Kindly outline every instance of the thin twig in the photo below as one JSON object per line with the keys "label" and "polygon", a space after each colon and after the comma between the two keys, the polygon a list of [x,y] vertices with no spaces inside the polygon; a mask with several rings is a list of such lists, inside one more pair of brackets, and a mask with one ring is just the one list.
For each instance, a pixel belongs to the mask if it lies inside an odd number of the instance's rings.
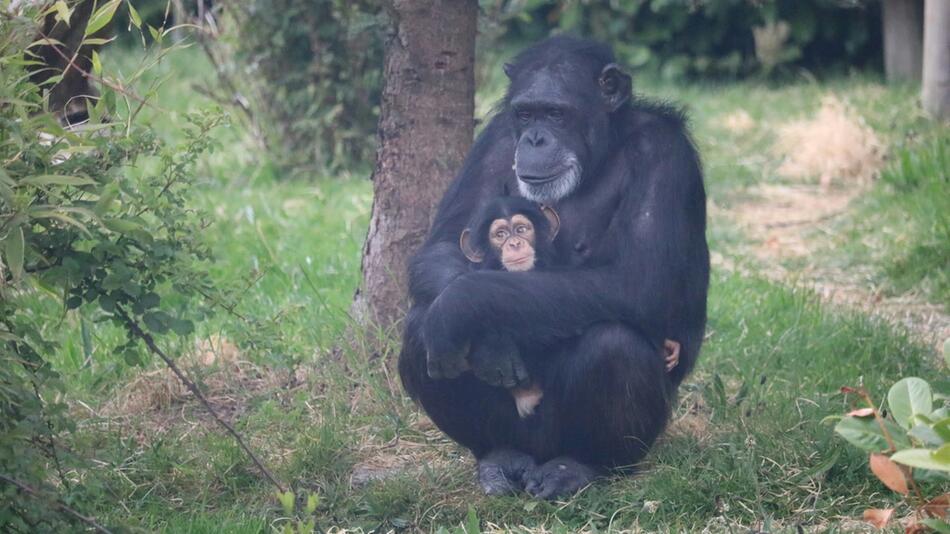
{"label": "thin twig", "polygon": [[122,308],[117,306],[117,314],[125,323],[131,333],[143,341],[151,352],[161,358],[179,379],[204,406],[216,421],[227,430],[263,474],[279,491],[284,492],[284,487],[271,473],[253,451],[249,447],[239,433],[217,413],[211,404],[193,381],[188,378],[172,359],[159,348],[151,335],[143,330],[136,321],[127,314]]}
{"label": "thin twig", "polygon": [[22,482],[4,474],[0,474],[0,480],[8,483],[16,487],[23,492],[28,494],[33,497],[48,502],[64,513],[77,519],[97,531],[103,534],[112,534],[110,530],[96,522],[94,518],[83,515],[74,509],[55,498],[49,498],[37,490]]}

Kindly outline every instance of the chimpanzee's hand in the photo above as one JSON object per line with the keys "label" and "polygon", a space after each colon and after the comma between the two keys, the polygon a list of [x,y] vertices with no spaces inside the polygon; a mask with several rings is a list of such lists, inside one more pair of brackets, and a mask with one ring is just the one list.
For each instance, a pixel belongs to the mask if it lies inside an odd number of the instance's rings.
{"label": "chimpanzee's hand", "polygon": [[490,385],[511,388],[527,382],[529,378],[528,373],[518,348],[510,337],[495,334],[491,334],[476,342],[469,357],[471,368],[476,377]]}
{"label": "chimpanzee's hand", "polygon": [[438,300],[430,308],[426,316],[423,326],[423,339],[427,355],[427,371],[430,378],[435,379],[449,379],[456,378],[469,368],[468,356],[469,346],[467,340],[456,340],[449,322],[449,317],[438,308]]}

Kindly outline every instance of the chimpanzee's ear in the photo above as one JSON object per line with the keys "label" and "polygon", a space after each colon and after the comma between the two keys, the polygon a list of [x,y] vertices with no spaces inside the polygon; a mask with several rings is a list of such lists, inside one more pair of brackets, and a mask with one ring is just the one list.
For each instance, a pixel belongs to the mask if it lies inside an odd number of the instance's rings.
{"label": "chimpanzee's ear", "polygon": [[549,230],[548,241],[553,242],[559,232],[560,222],[559,216],[552,207],[542,205],[540,209],[542,213],[548,221],[549,225]]}
{"label": "chimpanzee's ear", "polygon": [[621,107],[621,105],[630,99],[632,95],[632,81],[631,76],[622,70],[618,64],[610,63],[603,68],[598,80],[603,100],[612,113]]}
{"label": "chimpanzee's ear", "polygon": [[511,63],[506,63],[503,65],[503,69],[506,75],[509,79],[511,79],[514,73],[514,65]]}
{"label": "chimpanzee's ear", "polygon": [[468,260],[474,263],[481,263],[484,259],[485,255],[483,251],[478,250],[472,245],[471,238],[471,232],[466,228],[461,234],[459,243],[461,249]]}

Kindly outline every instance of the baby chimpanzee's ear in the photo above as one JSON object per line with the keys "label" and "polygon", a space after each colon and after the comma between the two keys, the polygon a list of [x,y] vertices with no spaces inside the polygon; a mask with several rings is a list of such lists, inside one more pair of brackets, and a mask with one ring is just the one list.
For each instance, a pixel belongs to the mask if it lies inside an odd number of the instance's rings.
{"label": "baby chimpanzee's ear", "polygon": [[461,234],[459,243],[461,249],[468,260],[474,263],[480,263],[484,261],[485,255],[484,251],[481,251],[474,247],[472,241],[471,232],[466,228]]}
{"label": "baby chimpanzee's ear", "polygon": [[559,216],[553,208],[549,206],[542,205],[540,209],[542,213],[548,221],[549,225],[548,241],[553,242],[559,232],[560,222]]}

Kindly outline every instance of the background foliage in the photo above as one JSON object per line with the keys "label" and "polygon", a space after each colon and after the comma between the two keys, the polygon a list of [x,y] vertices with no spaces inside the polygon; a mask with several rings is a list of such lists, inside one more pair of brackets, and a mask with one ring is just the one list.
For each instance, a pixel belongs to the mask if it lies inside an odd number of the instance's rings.
{"label": "background foliage", "polygon": [[370,162],[375,154],[375,136],[382,75],[384,21],[380,3],[367,0],[329,0],[317,2],[301,0],[254,0],[229,4],[224,11],[227,26],[223,41],[233,48],[226,60],[238,87],[255,96],[247,105],[252,109],[253,119],[278,167],[295,176],[313,176],[315,170],[340,171],[342,167],[357,162]]}
{"label": "background foliage", "polygon": [[[613,45],[623,63],[635,69],[653,71],[668,79],[704,77],[734,78],[786,74],[797,68],[824,71],[845,66],[879,68],[881,52],[880,4],[855,0],[613,0],[609,2],[553,0],[481,0],[482,16],[479,44],[482,65],[492,64],[528,44],[554,33],[568,32],[600,39]],[[229,46],[231,50],[219,55],[218,68],[230,78],[243,97],[228,96],[222,100],[241,102],[277,166],[286,176],[311,176],[316,168],[337,172],[344,167],[368,174],[366,164],[373,158],[380,88],[386,18],[379,2],[281,0],[277,2],[255,0],[228,4],[217,11],[222,14],[221,37],[214,47]]]}
{"label": "background foliage", "polygon": [[667,78],[677,79],[689,76],[736,77],[769,74],[777,68],[799,67],[819,70],[837,66],[873,67],[879,64],[881,51],[880,6],[874,2],[854,0],[613,0],[609,2],[526,0],[483,1],[486,10],[498,23],[498,39],[519,47],[557,32],[569,32],[592,37],[611,43],[626,65],[657,71]]}
{"label": "background foliage", "polygon": [[[210,311],[193,298],[215,292],[207,276],[208,249],[202,240],[203,215],[186,205],[186,196],[193,182],[192,170],[198,157],[213,148],[208,132],[222,121],[220,113],[210,112],[189,116],[176,143],[166,144],[135,119],[147,102],[123,87],[136,86],[139,76],[171,49],[159,49],[144,60],[135,74],[119,83],[108,79],[97,54],[90,75],[101,81],[101,97],[89,110],[91,119],[80,128],[66,129],[46,110],[45,91],[60,79],[58,74],[39,87],[24,73],[33,60],[38,7],[11,18],[0,35],[0,224],[0,472],[8,483],[0,486],[0,531],[61,530],[60,519],[75,520],[73,516],[49,514],[54,497],[42,497],[56,490],[68,503],[93,493],[82,473],[88,466],[81,456],[56,446],[63,434],[77,428],[63,401],[65,391],[51,356],[59,350],[57,331],[69,312],[80,316],[86,367],[93,355],[92,323],[113,322],[125,333],[124,339],[99,349],[120,357],[126,365],[143,365],[148,359],[134,330],[139,327],[157,337],[172,333],[186,337],[194,331],[193,319],[205,317]],[[107,2],[89,20],[109,19],[119,2]],[[65,3],[52,9],[69,9]]]}

